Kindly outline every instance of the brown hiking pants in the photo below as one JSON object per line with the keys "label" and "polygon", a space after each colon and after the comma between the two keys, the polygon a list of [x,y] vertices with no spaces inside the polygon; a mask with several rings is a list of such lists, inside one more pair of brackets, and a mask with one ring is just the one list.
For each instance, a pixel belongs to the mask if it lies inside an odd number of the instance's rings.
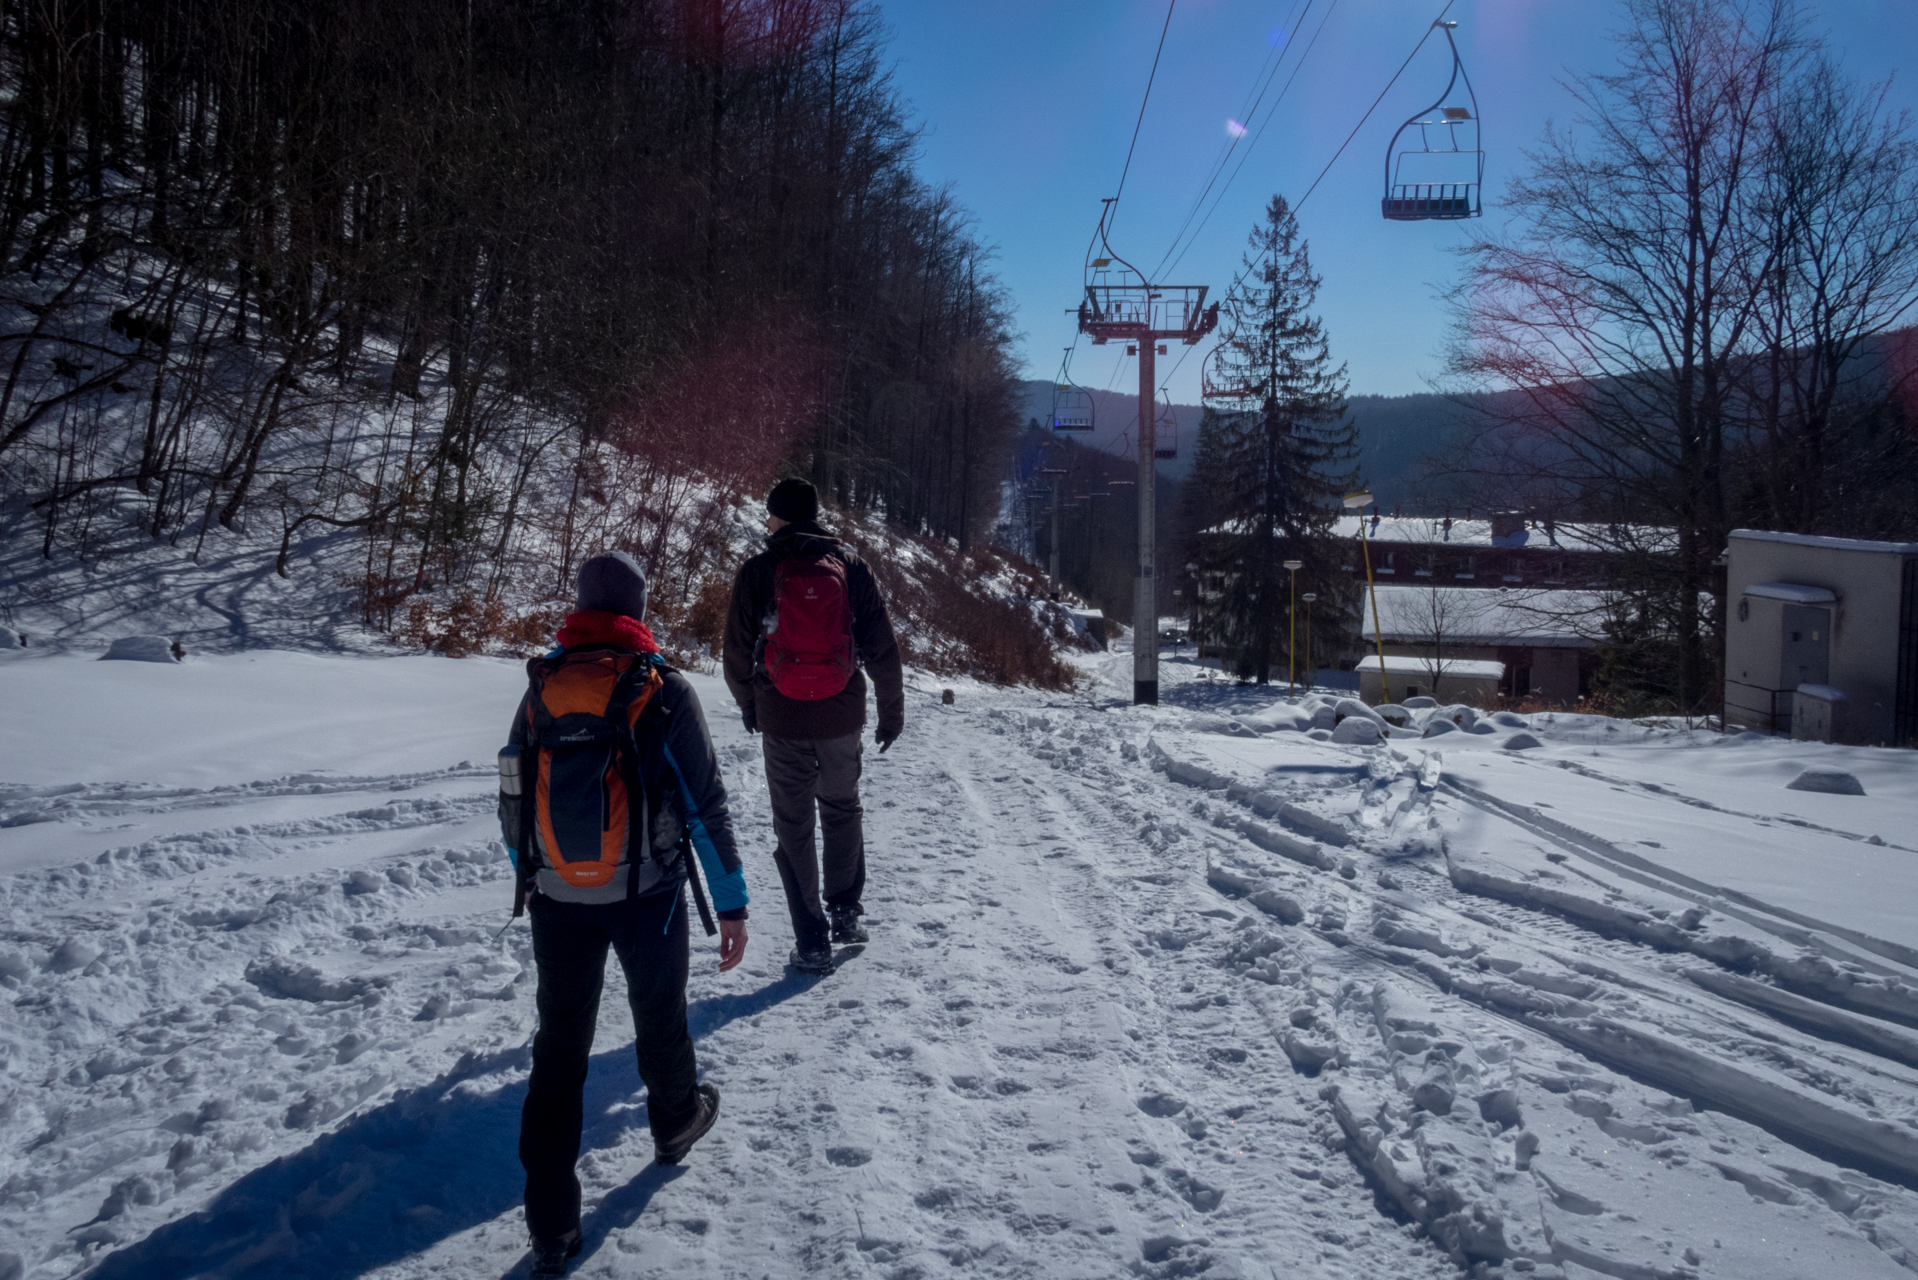
{"label": "brown hiking pants", "polygon": [[[862,811],[857,788],[862,768],[862,737],[858,732],[841,738],[815,740],[791,739],[761,735],[777,845],[776,857],[797,941],[803,949],[828,945],[827,906],[858,905],[865,881]],[[823,833],[824,889],[822,902],[820,861],[815,844],[815,803]]]}

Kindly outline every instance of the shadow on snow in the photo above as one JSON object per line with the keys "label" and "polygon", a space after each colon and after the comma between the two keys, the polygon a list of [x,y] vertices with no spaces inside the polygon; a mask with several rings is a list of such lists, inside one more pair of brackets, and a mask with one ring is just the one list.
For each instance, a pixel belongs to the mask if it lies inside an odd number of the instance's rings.
{"label": "shadow on snow", "polygon": [[[190,1277],[296,1276],[300,1280],[350,1280],[516,1210],[523,1190],[516,1145],[531,1049],[522,1047],[483,1055],[469,1054],[442,1078],[400,1094],[307,1145],[241,1177],[205,1209],[161,1227],[143,1240],[108,1255],[88,1273],[89,1280],[186,1280]],[[585,1089],[582,1152],[613,1146],[647,1121],[630,1045],[593,1054]],[[634,1179],[604,1196],[582,1219],[583,1258],[639,1218],[654,1194],[684,1171],[650,1164]],[[696,1040],[811,989],[814,980],[790,974],[751,993],[703,998],[688,1005],[689,1027]],[[520,1074],[511,1084],[491,1087],[485,1077],[508,1071]],[[528,1264],[522,1256],[506,1274],[523,1274]]]}

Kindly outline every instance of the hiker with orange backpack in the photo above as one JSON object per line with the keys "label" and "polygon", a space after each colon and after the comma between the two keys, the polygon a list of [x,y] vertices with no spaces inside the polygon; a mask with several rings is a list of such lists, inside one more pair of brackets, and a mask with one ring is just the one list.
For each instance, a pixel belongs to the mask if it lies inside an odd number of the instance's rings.
{"label": "hiker with orange backpack", "polygon": [[[761,733],[777,843],[776,858],[797,942],[789,963],[801,972],[830,973],[833,963],[831,944],[868,941],[859,919],[866,874],[859,790],[867,687],[865,672],[870,672],[879,707],[875,741],[883,754],[904,728],[902,664],[888,612],[868,564],[817,523],[818,493],[804,480],[786,479],[774,486],[767,500],[768,549],[745,562],[735,582],[724,640],[724,674],[748,731]],[[816,806],[823,833],[823,880],[814,838]]]}
{"label": "hiker with orange backpack", "polygon": [[[516,870],[514,914],[530,914],[536,968],[538,1021],[519,1142],[535,1276],[559,1276],[581,1248],[580,1187],[575,1170],[582,1133],[582,1099],[609,947],[621,962],[635,1025],[635,1047],[658,1164],[678,1164],[714,1124],[720,1099],[715,1086],[699,1082],[685,1003],[690,943],[683,889],[689,883],[707,934],[720,934],[719,971],[734,969],[744,955],[748,898],[724,791],[698,696],[682,675],[665,664],[644,619],[645,575],[629,554],[615,552],[589,558],[579,569],[578,607],[559,630],[557,650],[528,663],[529,683],[501,758],[501,828]],[[720,923],[712,924],[701,867]]]}

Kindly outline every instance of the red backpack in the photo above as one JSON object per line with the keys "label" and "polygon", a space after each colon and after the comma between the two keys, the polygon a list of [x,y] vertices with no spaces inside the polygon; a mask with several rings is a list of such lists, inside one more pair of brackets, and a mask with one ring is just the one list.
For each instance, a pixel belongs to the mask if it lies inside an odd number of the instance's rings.
{"label": "red backpack", "polygon": [[853,618],[844,563],[836,555],[789,555],[777,563],[774,576],[773,612],[766,628],[763,661],[772,683],[781,694],[797,700],[814,701],[830,697],[845,689],[857,664],[852,630]]}

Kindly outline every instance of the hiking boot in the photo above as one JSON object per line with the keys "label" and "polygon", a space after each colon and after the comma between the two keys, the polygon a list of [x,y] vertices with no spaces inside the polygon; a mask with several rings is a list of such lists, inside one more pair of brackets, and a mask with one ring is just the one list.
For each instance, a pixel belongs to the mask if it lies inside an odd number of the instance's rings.
{"label": "hiking boot", "polygon": [[797,946],[793,949],[789,957],[789,966],[799,972],[809,974],[829,974],[833,972],[833,961],[830,946],[822,944],[815,947]]}
{"label": "hiking boot", "polygon": [[536,1277],[559,1277],[565,1274],[569,1261],[580,1253],[583,1241],[580,1231],[576,1228],[561,1236],[548,1238],[534,1238],[531,1249],[533,1261],[531,1274]]}
{"label": "hiking boot", "polygon": [[859,923],[860,910],[857,905],[836,905],[829,908],[831,942],[835,944],[863,944],[869,941],[869,936]]}
{"label": "hiking boot", "polygon": [[696,1088],[697,1111],[694,1117],[681,1132],[666,1142],[655,1142],[655,1156],[657,1164],[670,1166],[679,1164],[689,1152],[693,1145],[711,1129],[717,1117],[720,1096],[716,1087],[708,1083],[701,1083]]}

